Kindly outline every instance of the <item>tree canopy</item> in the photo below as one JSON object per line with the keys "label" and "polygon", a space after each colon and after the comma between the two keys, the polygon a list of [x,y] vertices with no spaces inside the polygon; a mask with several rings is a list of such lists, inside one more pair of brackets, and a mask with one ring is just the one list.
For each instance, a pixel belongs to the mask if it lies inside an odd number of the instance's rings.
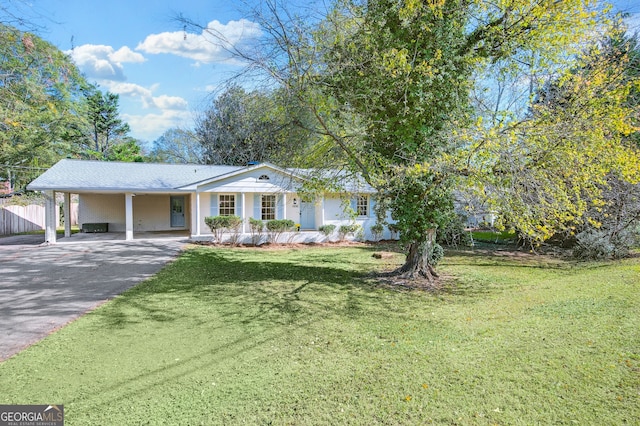
{"label": "tree canopy", "polygon": [[[249,70],[260,70],[293,95],[315,120],[315,130],[341,150],[344,163],[378,189],[378,205],[390,208],[408,251],[406,264],[397,271],[408,277],[433,277],[429,261],[436,229],[450,219],[454,189],[467,188],[488,199],[503,218],[502,224],[514,228],[533,242],[539,242],[585,215],[587,203],[610,171],[617,169],[625,179],[633,179],[638,167],[637,154],[619,139],[631,129],[632,110],[621,101],[629,86],[610,84],[618,78],[618,71],[602,67],[598,72],[570,74],[583,60],[584,46],[595,46],[595,36],[611,28],[606,5],[594,0],[541,1],[515,0],[492,2],[481,0],[398,1],[384,0],[337,0],[322,20],[309,20],[288,12],[277,2],[267,1],[255,10],[254,19],[260,22],[267,39],[258,51],[236,52],[238,57],[249,62]],[[573,103],[562,106],[531,102],[541,87],[552,79],[579,95]],[[525,89],[524,96],[513,96],[513,88]]]}
{"label": "tree canopy", "polygon": [[[78,114],[82,107],[81,89],[86,86],[86,82],[70,59],[55,47],[33,34],[0,24],[0,164],[24,167],[46,167],[72,151],[73,147],[67,137],[67,129],[74,126],[80,118]],[[17,186],[25,184],[38,173],[37,168],[34,173],[19,173]]]}
{"label": "tree canopy", "polygon": [[288,99],[286,92],[280,90],[270,91],[257,89],[249,91],[237,85],[232,85],[214,99],[211,105],[198,120],[195,131],[195,136],[200,144],[204,161],[210,164],[220,164],[243,165],[253,161],[267,161],[286,166],[296,165],[300,160],[299,156],[313,141],[313,135],[301,126],[301,114],[293,108],[294,99]]}
{"label": "tree canopy", "polygon": [[183,163],[200,164],[204,163],[203,150],[194,132],[190,130],[177,128],[173,128],[168,130],[159,138],[153,144],[149,157],[151,161],[167,163]]}
{"label": "tree canopy", "polygon": [[107,160],[138,161],[142,160],[141,149],[137,142],[126,136],[130,127],[119,118],[118,96],[109,92],[104,93],[87,82],[68,56],[35,34],[19,30],[8,25],[0,24],[0,165],[4,179],[10,177],[14,188],[22,188],[46,168],[65,156]]}

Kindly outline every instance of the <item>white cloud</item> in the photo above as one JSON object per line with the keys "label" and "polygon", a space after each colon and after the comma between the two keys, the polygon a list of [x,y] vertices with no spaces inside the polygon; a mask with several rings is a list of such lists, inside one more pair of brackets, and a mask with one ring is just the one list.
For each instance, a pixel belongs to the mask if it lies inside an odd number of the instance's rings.
{"label": "white cloud", "polygon": [[161,95],[153,98],[154,103],[157,107],[161,109],[180,110],[186,110],[188,106],[188,102],[184,99],[180,97],[173,96]]}
{"label": "white cloud", "polygon": [[125,46],[116,51],[113,47],[104,45],[94,45],[88,44],[79,46],[68,52],[67,52],[78,66],[88,77],[99,79],[117,81],[122,81],[126,80],[123,70],[122,63],[137,63],[144,62],[146,58],[141,54],[133,51],[129,48]]}
{"label": "white cloud", "polygon": [[154,141],[159,137],[167,130],[171,128],[190,128],[193,124],[193,116],[189,111],[185,110],[180,111],[176,110],[164,110],[159,113],[153,113],[142,115],[123,114],[123,118],[130,126],[132,130],[132,136],[138,139],[149,141]]}
{"label": "white cloud", "polygon": [[188,107],[188,103],[183,97],[164,95],[154,96],[154,92],[158,89],[159,85],[154,85],[148,88],[132,83],[112,82],[106,81],[103,84],[108,91],[123,96],[135,98],[139,98],[142,102],[145,109],[156,108],[163,110],[186,110]]}
{"label": "white cloud", "polygon": [[176,55],[188,58],[202,63],[225,62],[231,59],[228,50],[259,38],[262,33],[257,23],[242,19],[238,21],[230,21],[225,25],[216,20],[209,23],[206,28],[199,34],[179,32],[167,32],[149,35],[144,41],[137,46],[136,50],[152,54],[159,54],[163,53]]}
{"label": "white cloud", "polygon": [[120,95],[121,99],[125,97],[140,100],[141,108],[133,109],[142,113],[123,113],[122,117],[130,126],[132,136],[138,139],[152,141],[156,139],[167,130],[174,127],[188,127],[192,124],[193,120],[188,103],[183,97],[164,95],[153,96],[159,88],[158,84],[146,87],[131,83],[108,81],[104,81],[100,84],[110,92]]}

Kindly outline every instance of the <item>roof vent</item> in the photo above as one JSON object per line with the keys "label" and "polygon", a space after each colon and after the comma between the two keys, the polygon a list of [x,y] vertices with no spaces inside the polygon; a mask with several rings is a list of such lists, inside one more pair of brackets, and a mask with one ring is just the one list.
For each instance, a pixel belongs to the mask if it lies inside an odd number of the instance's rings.
{"label": "roof vent", "polygon": [[269,176],[265,174],[262,175],[257,179],[261,181],[270,180]]}

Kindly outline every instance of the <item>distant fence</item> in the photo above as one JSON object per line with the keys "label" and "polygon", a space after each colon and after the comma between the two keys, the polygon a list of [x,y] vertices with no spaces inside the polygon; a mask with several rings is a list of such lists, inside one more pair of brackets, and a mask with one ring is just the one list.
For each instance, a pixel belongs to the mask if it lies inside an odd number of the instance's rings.
{"label": "distant fence", "polygon": [[[45,229],[45,207],[38,205],[29,205],[25,206],[15,205],[6,205],[0,208],[0,235],[8,235],[34,231]],[[78,203],[71,202],[71,225],[76,225],[78,217]],[[61,225],[61,209],[57,209],[56,214],[56,223]]]}

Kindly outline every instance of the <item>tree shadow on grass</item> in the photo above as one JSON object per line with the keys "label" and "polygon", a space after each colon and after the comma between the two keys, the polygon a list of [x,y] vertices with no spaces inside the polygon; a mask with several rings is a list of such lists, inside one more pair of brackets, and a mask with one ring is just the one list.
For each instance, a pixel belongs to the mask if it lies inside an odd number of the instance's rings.
{"label": "tree shadow on grass", "polygon": [[[445,253],[445,264],[454,266],[459,265],[483,267],[523,268],[560,270],[569,269],[573,263],[555,256],[533,253],[512,249],[497,250],[477,249],[447,249]],[[452,258],[460,258],[460,260],[452,260]]]}
{"label": "tree shadow on grass", "polygon": [[92,397],[93,402],[106,397],[112,403],[126,400],[199,371],[240,356],[244,352],[265,346],[276,345],[298,329],[321,327],[322,322],[329,319],[333,327],[342,320],[363,315],[370,315],[380,319],[387,318],[391,312],[402,315],[388,300],[389,293],[365,282],[367,273],[351,263],[333,261],[331,253],[323,263],[318,257],[308,261],[301,257],[284,259],[280,253],[263,254],[247,253],[209,249],[197,249],[187,251],[153,278],[130,290],[92,313],[97,320],[90,326],[107,335],[125,328],[127,335],[148,331],[149,322],[158,321],[157,327],[184,327],[184,333],[190,332],[189,327],[206,326],[206,334],[213,335],[218,331],[225,336],[224,343],[216,344],[207,343],[174,363],[148,369],[104,387]]}
{"label": "tree shadow on grass", "polygon": [[100,317],[100,327],[121,328],[144,321],[169,321],[189,317],[196,321],[207,314],[197,310],[208,309],[219,317],[242,324],[260,323],[289,324],[303,317],[334,315],[356,315],[365,306],[375,309],[385,309],[375,304],[383,302],[374,286],[366,282],[366,273],[351,264],[351,269],[345,269],[344,258],[340,261],[330,255],[324,256],[312,255],[303,259],[285,259],[277,252],[250,254],[210,249],[199,249],[185,251],[179,259],[152,278],[125,293],[93,314]]}

